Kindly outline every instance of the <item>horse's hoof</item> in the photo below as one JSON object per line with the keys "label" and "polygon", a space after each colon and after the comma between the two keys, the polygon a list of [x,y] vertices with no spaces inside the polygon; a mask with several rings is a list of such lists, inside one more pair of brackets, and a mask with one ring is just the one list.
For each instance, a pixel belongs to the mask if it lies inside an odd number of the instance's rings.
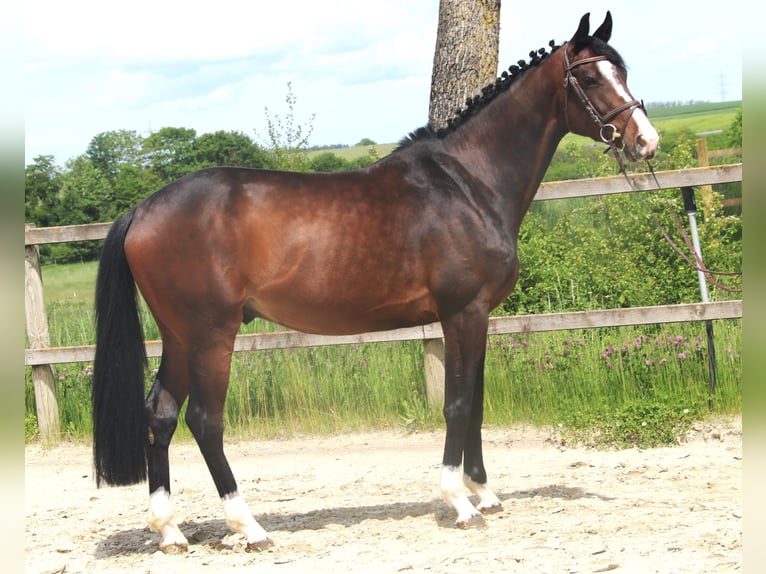
{"label": "horse's hoof", "polygon": [[160,544],[160,550],[164,553],[170,555],[177,555],[185,553],[188,551],[188,544],[182,543],[172,543],[168,544]]}
{"label": "horse's hoof", "polygon": [[502,505],[499,503],[495,504],[484,506],[478,506],[477,509],[484,515],[494,514],[502,511],[503,509]]}
{"label": "horse's hoof", "polygon": [[273,546],[274,544],[273,540],[269,538],[265,539],[247,543],[246,550],[249,552],[260,552],[269,548]]}
{"label": "horse's hoof", "polygon": [[482,514],[477,513],[470,516],[466,518],[456,520],[456,526],[461,529],[483,528],[487,526],[486,522]]}

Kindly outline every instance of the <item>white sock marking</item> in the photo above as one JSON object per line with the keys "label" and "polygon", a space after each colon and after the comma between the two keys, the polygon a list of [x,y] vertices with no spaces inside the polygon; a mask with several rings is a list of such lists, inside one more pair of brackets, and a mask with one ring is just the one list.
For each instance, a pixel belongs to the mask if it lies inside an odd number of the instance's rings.
{"label": "white sock marking", "polygon": [[481,515],[469,500],[464,490],[463,473],[461,466],[454,466],[444,465],[442,469],[440,484],[442,495],[447,503],[451,505],[457,511],[458,515],[456,523],[459,525],[466,524],[474,520]]}
{"label": "white sock marking", "polygon": [[237,491],[224,496],[222,500],[226,522],[229,527],[234,531],[244,534],[247,538],[248,544],[262,542],[269,539],[267,532],[255,520],[246,503],[241,497]]}
{"label": "white sock marking", "polygon": [[500,501],[494,493],[488,488],[486,484],[482,484],[475,482],[465,473],[463,476],[463,482],[473,493],[479,497],[479,503],[477,507],[479,511],[494,509],[499,510],[502,505]]}
{"label": "white sock marking", "polygon": [[178,527],[169,494],[162,486],[150,495],[149,515],[148,520],[150,530],[157,532],[161,535],[160,549],[164,549],[170,546],[188,547],[188,541]]}

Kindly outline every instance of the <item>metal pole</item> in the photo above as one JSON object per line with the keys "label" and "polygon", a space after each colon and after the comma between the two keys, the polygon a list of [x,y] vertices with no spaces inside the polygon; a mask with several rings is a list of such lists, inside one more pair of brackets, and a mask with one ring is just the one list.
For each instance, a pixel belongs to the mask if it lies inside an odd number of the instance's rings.
{"label": "metal pole", "polygon": [[[682,193],[684,202],[685,210],[689,219],[692,241],[695,252],[700,261],[702,261],[702,256],[696,218],[696,204],[693,187],[682,187]],[[707,343],[709,362],[709,394],[708,405],[711,410],[713,405],[712,399],[715,392],[716,382],[716,362],[714,342],[713,324],[711,320],[707,320],[706,325]],[[698,269],[697,270],[702,302],[705,303],[709,302],[707,282],[704,272]]]}

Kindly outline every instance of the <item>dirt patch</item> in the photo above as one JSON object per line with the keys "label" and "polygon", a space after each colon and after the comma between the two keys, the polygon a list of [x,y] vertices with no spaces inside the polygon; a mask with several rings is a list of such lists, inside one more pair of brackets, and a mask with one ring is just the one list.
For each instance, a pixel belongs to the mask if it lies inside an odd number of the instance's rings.
{"label": "dirt patch", "polygon": [[529,572],[735,572],[742,567],[742,448],[741,417],[699,424],[684,445],[646,450],[602,451],[560,447],[547,431],[530,428],[485,429],[485,454],[491,485],[503,503],[505,511],[488,517],[486,529],[462,531],[454,527],[455,514],[441,499],[438,488],[443,433],[406,434],[386,432],[276,441],[229,442],[226,450],[243,496],[276,545],[263,553],[245,553],[243,536],[229,532],[211,479],[195,444],[175,444],[170,448],[174,506],[191,546],[185,555],[166,555],[158,551],[159,536],[146,527],[148,498],[147,485],[97,490],[93,481],[89,445],[64,445],[48,450],[36,445],[26,447],[25,552],[27,573],[125,572],[174,573],[261,571],[288,573],[323,572],[455,572],[478,568],[484,573]]}

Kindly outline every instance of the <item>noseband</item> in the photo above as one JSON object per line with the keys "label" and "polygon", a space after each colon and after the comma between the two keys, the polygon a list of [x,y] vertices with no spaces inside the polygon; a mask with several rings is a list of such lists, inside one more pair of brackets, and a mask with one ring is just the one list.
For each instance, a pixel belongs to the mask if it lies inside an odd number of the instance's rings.
{"label": "noseband", "polygon": [[621,105],[603,115],[598,111],[571,71],[576,67],[588,63],[607,60],[606,56],[596,56],[582,59],[570,64],[565,45],[562,46],[565,76],[564,83],[564,111],[567,127],[569,131],[568,106],[568,87],[571,86],[583,105],[600,128],[600,136],[602,141],[621,150],[624,144],[620,130],[611,122],[624,111],[631,110],[631,114],[625,123],[625,127],[636,108],[645,109],[642,101],[632,100]]}

